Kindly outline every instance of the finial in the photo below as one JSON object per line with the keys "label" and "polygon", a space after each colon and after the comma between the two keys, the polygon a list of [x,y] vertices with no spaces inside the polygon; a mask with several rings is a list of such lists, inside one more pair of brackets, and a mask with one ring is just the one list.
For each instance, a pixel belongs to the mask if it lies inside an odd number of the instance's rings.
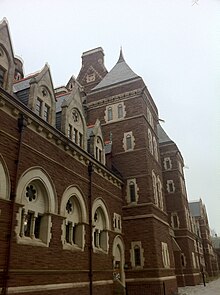
{"label": "finial", "polygon": [[125,61],[123,56],[122,47],[121,45],[120,49],[120,53],[118,61],[118,64],[120,62],[124,62]]}

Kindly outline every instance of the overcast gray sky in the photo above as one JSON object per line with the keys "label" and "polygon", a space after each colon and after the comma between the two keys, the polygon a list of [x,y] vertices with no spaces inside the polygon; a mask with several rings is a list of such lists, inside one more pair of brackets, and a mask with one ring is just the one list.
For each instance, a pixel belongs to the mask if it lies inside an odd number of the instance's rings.
{"label": "overcast gray sky", "polygon": [[25,75],[43,68],[45,62],[49,62],[55,87],[66,84],[71,75],[77,76],[80,68],[82,52],[100,46],[105,50],[105,65],[110,70],[114,65],[118,58],[120,46],[122,46],[126,61],[135,72],[143,78],[159,110],[160,118],[165,120],[163,127],[171,138],[176,142],[184,157],[186,166],[185,173],[187,183],[188,199],[193,200],[202,198],[206,205],[210,222],[210,227],[220,235],[220,91],[220,0],[80,0],[37,0],[0,0],[0,20],[4,17],[8,19],[15,53],[24,59]]}

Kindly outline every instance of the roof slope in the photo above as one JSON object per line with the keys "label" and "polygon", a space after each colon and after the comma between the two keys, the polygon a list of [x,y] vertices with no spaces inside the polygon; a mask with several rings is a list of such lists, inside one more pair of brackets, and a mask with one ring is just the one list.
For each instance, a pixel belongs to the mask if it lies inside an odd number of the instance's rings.
{"label": "roof slope", "polygon": [[157,130],[159,141],[159,143],[172,142],[172,141],[161,126],[159,123],[157,126]]}
{"label": "roof slope", "polygon": [[112,69],[102,80],[97,86],[92,89],[93,90],[95,90],[109,86],[123,82],[133,79],[140,78],[137,74],[133,72],[131,68],[129,67],[125,61],[121,49],[119,59],[115,66]]}

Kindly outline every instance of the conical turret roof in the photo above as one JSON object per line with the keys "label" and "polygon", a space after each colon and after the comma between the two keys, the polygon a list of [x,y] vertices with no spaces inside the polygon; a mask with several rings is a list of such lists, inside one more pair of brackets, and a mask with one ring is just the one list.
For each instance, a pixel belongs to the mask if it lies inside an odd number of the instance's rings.
{"label": "conical turret roof", "polygon": [[96,90],[126,81],[135,79],[140,78],[137,74],[133,72],[133,70],[129,67],[125,61],[123,55],[122,50],[121,48],[118,61],[114,67],[111,70],[96,87],[93,88],[93,90]]}

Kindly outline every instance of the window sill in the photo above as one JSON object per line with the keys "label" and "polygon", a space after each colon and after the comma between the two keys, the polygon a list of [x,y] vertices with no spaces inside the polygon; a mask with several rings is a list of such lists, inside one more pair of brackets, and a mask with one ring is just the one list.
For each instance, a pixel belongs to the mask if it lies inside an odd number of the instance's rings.
{"label": "window sill", "polygon": [[85,249],[75,244],[72,244],[66,243],[64,244],[63,245],[63,250],[74,251],[79,251],[83,252],[84,250]]}
{"label": "window sill", "polygon": [[17,237],[17,243],[20,244],[35,246],[46,247],[50,246],[42,241],[43,240],[33,238],[33,239],[29,237],[19,237],[21,236]]}
{"label": "window sill", "polygon": [[101,248],[93,247],[93,252],[96,253],[104,254],[108,254],[109,253]]}

